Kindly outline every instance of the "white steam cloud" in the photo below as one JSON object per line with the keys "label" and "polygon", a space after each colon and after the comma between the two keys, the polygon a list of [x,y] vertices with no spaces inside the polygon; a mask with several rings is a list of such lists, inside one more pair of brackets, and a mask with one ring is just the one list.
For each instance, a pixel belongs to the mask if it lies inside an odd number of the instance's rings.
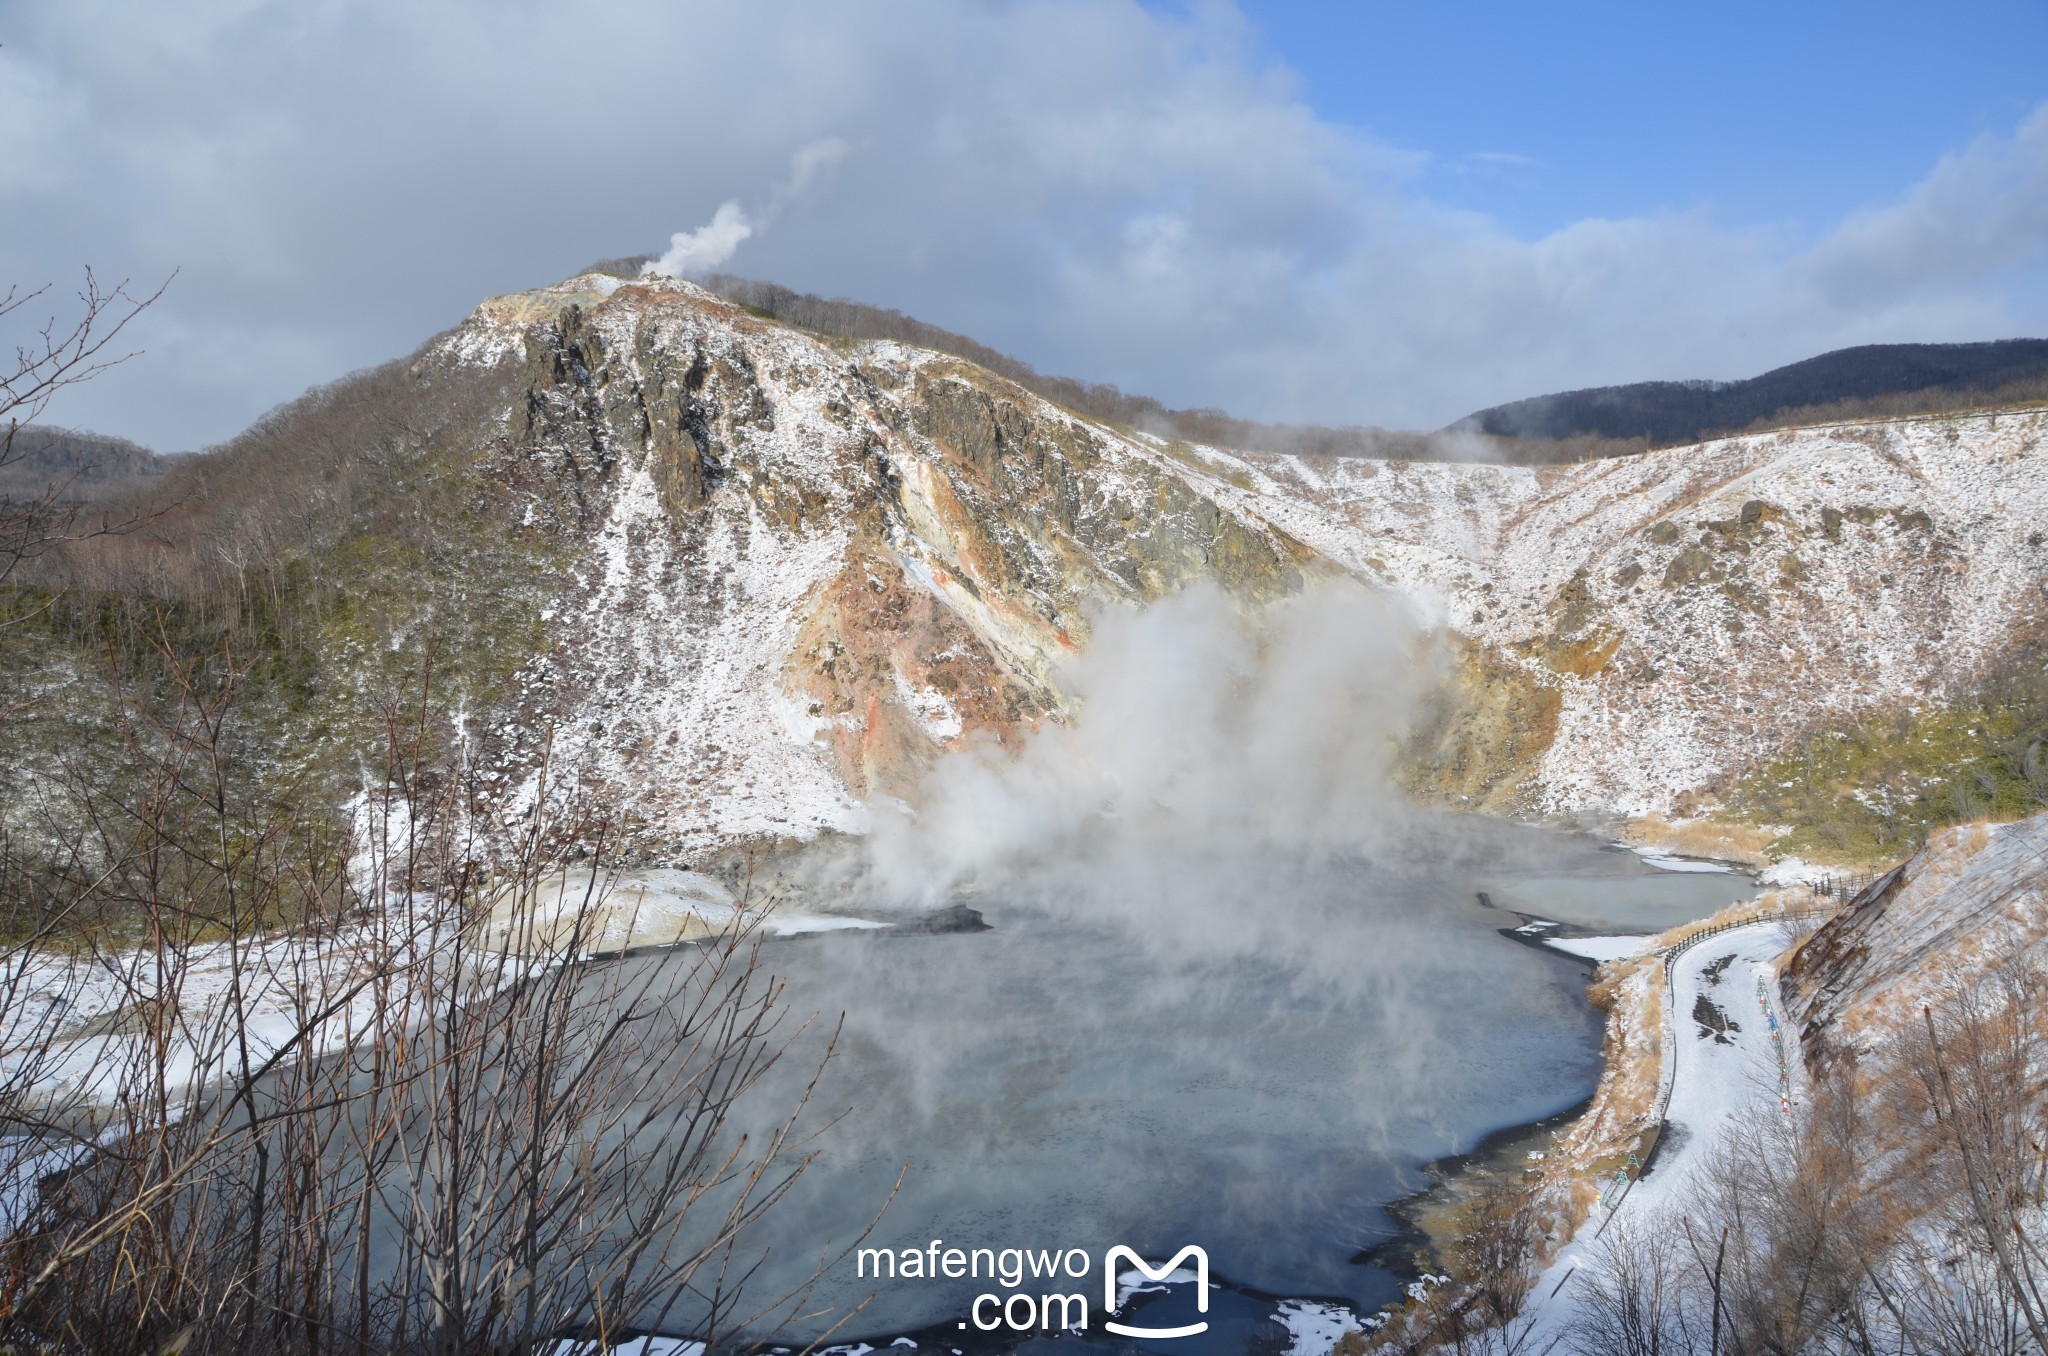
{"label": "white steam cloud", "polygon": [[787,206],[810,190],[823,174],[852,151],[849,144],[833,137],[803,145],[792,157],[789,174],[775,188],[765,209],[751,217],[736,199],[721,203],[709,222],[692,230],[672,234],[668,248],[659,258],[643,265],[642,274],[681,278],[715,269],[729,261],[744,242],[773,221]]}
{"label": "white steam cloud", "polygon": [[680,278],[719,267],[730,259],[742,243],[754,233],[754,227],[737,201],[728,200],[719,207],[710,222],[691,231],[673,233],[667,250],[657,259],[643,266],[643,274]]}
{"label": "white steam cloud", "polygon": [[1287,864],[1382,854],[1413,818],[1391,775],[1399,744],[1435,671],[1425,639],[1399,605],[1352,582],[1324,584],[1250,615],[1213,587],[1193,588],[1137,614],[1102,617],[1092,647],[1066,674],[1078,704],[1073,724],[1043,726],[1017,747],[986,746],[944,759],[927,779],[914,814],[879,814],[871,846],[876,885],[898,898],[933,898],[966,883],[1070,903],[1110,900],[1118,913],[1173,918],[1178,931],[1211,904],[1226,927],[1241,927],[1247,890]]}
{"label": "white steam cloud", "polygon": [[[1209,585],[1094,620],[1092,645],[1061,676],[1074,697],[1072,720],[941,758],[908,808],[877,807],[858,905],[965,903],[983,912],[993,931],[980,936],[852,935],[777,955],[795,1009],[845,1014],[831,1025],[841,1057],[817,1089],[818,1105],[846,1108],[819,1144],[822,1157],[755,1241],[785,1259],[813,1257],[827,1233],[843,1243],[891,1197],[883,1232],[952,1239],[980,1229],[1033,1238],[1201,1237],[1232,1257],[1233,1280],[1341,1294],[1357,1275],[1342,1258],[1374,1237],[1378,1205],[1412,1184],[1401,1165],[1442,1152],[1481,1128],[1547,1112],[1585,1076],[1592,1040],[1576,973],[1492,935],[1504,918],[1478,907],[1472,891],[1505,861],[1530,866],[1549,846],[1508,825],[1432,813],[1411,803],[1395,777],[1402,748],[1442,670],[1441,651],[1397,602],[1345,579],[1251,610]],[[862,1322],[921,1324],[912,1289],[882,1294]],[[855,1305],[874,1288],[842,1271],[806,1303]],[[796,1060],[769,1106],[787,1105],[810,1066]]]}

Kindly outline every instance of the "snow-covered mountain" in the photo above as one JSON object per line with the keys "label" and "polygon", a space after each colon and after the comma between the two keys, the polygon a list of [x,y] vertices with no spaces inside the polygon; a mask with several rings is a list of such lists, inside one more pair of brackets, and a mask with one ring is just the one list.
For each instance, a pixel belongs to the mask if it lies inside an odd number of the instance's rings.
{"label": "snow-covered mountain", "polygon": [[892,343],[845,343],[770,323],[686,283],[594,275],[488,302],[413,363],[450,380],[471,369],[522,395],[501,412],[490,472],[519,490],[524,523],[552,522],[569,562],[515,703],[491,716],[510,750],[501,782],[508,804],[532,796],[542,730],[554,731],[550,758],[629,814],[642,849],[670,855],[861,826],[864,797],[904,792],[939,751],[980,730],[1000,737],[1062,710],[1061,657],[1088,645],[1091,604],[1152,599],[1207,578],[1251,603],[1340,571],[1397,592],[1460,658],[1418,778],[1446,800],[1490,809],[1600,819],[1686,814],[1808,732],[1891,707],[1965,692],[2004,659],[2048,640],[2048,411],[1965,415],[1767,433],[1588,464],[1538,468],[1254,455],[1193,446],[1084,420],[964,361]]}

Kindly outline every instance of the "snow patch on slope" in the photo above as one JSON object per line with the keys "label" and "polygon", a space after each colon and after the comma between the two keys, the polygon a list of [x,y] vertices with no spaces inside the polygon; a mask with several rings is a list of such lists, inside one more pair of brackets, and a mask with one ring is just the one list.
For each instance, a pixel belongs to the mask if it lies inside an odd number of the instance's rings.
{"label": "snow patch on slope", "polygon": [[[630,788],[636,810],[678,827],[676,845],[686,851],[744,838],[809,836],[823,829],[859,830],[865,812],[842,785],[818,736],[825,726],[784,681],[808,602],[840,571],[850,537],[844,527],[792,528],[765,515],[751,480],[764,466],[822,494],[843,497],[837,452],[820,434],[815,404],[801,389],[774,392],[791,405],[770,428],[749,431],[748,461],[730,467],[718,509],[694,524],[679,524],[663,502],[645,448],[630,452],[602,525],[580,565],[553,652],[533,665],[523,680],[529,699],[551,706],[557,722],[552,764],[574,770],[588,788]],[[632,315],[603,311],[595,319],[620,352],[632,352]],[[531,804],[539,790],[535,772],[512,800],[515,810]]]}

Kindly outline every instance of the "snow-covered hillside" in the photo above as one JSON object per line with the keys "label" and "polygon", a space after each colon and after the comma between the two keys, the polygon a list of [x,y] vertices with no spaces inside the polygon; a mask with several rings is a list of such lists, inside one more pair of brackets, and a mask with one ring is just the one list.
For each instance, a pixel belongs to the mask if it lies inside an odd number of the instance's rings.
{"label": "snow-covered hillside", "polygon": [[2048,814],[2013,823],[1963,825],[1938,832],[1921,852],[1863,894],[1850,908],[1803,944],[1787,969],[1788,1003],[1819,1058],[1853,1060],[1891,1051],[1903,1033],[1913,1032],[1926,1007],[1940,1007],[1977,988],[1995,989],[2001,977],[2042,972],[2048,961]]}
{"label": "snow-covered hillside", "polygon": [[843,352],[798,332],[760,322],[684,283],[627,285],[594,274],[545,291],[490,302],[421,361],[529,368],[533,394],[526,411],[509,412],[500,474],[533,490],[528,516],[561,516],[577,556],[550,618],[553,644],[523,675],[521,709],[498,713],[496,735],[515,750],[505,777],[508,810],[531,800],[540,775],[540,742],[551,729],[550,765],[629,813],[644,848],[674,853],[862,826],[861,797],[905,790],[938,749],[971,732],[1006,733],[1059,708],[1059,657],[1086,643],[1091,604],[1146,600],[1213,577],[1250,599],[1277,596],[1299,579],[1298,549],[1279,534],[1221,511],[1151,445],[1093,426],[951,358],[885,343]]}
{"label": "snow-covered hillside", "polygon": [[[545,290],[492,300],[420,361],[525,372],[526,408],[505,411],[501,474],[533,489],[529,514],[562,516],[575,559],[550,618],[552,649],[528,667],[518,710],[499,712],[508,806],[535,794],[539,730],[553,729],[552,762],[628,812],[648,852],[684,856],[743,841],[859,829],[867,796],[903,793],[938,750],[981,730],[1000,736],[1063,710],[1060,657],[1087,644],[1092,606],[1144,601],[1208,578],[1252,602],[1326,572],[1348,572],[1400,593],[1425,622],[1476,645],[1534,754],[1482,781],[1491,808],[1602,818],[1691,812],[1713,790],[1816,728],[1966,690],[2002,657],[2048,639],[2048,411],[1948,417],[1762,434],[1587,465],[1535,468],[1230,454],[1089,423],[965,362],[897,344],[832,342],[764,321],[687,284],[588,275]],[[1485,740],[1458,755],[1488,765]]]}
{"label": "snow-covered hillside", "polygon": [[1234,510],[1272,522],[1337,562],[1421,600],[1433,615],[1558,687],[1562,698],[1555,738],[1541,763],[1532,803],[1554,813],[1684,813],[1692,795],[1779,752],[1798,734],[1906,701],[1939,700],[1971,686],[2000,656],[2048,637],[2048,446],[2048,412],[1838,426],[1718,440],[1704,445],[1556,468],[1218,457],[1244,473],[1245,488],[1214,487]]}

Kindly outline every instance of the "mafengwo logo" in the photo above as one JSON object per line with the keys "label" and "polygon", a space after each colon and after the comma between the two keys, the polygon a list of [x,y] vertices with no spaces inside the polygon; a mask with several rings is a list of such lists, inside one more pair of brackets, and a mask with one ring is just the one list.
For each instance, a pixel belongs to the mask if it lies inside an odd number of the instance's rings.
{"label": "mafengwo logo", "polygon": [[[948,1248],[937,1238],[926,1247],[900,1249],[862,1248],[857,1251],[857,1274],[863,1278],[901,1280],[990,1278],[1010,1294],[988,1292],[976,1296],[958,1327],[990,1332],[1005,1328],[1014,1332],[1088,1329],[1090,1305],[1086,1293],[1053,1291],[1049,1287],[1064,1280],[1087,1280],[1093,1260],[1085,1249]],[[1101,1290],[1104,1329],[1121,1336],[1159,1340],[1193,1336],[1207,1331],[1207,1320],[1170,1327],[1144,1326],[1114,1319],[1135,1295],[1193,1282],[1197,1313],[1208,1313],[1209,1259],[1203,1247],[1186,1245],[1157,1268],[1127,1245],[1115,1245],[1103,1255]],[[1035,1279],[1048,1288],[1036,1294],[1026,1283]],[[1121,1271],[1119,1263],[1129,1263],[1130,1271]],[[1192,1260],[1192,1272],[1182,1265]]]}
{"label": "mafengwo logo", "polygon": [[[1193,1257],[1195,1264],[1197,1312],[1206,1313],[1208,1306],[1209,1266],[1206,1251],[1195,1245],[1185,1246],[1160,1268],[1154,1269],[1133,1250],[1118,1244],[1104,1255],[1105,1312],[1114,1313],[1119,1309],[1117,1260],[1121,1257],[1129,1260],[1137,1272],[1151,1282],[1165,1283],[1173,1281],[1182,1261]],[[1172,1328],[1151,1328],[1127,1325],[1105,1319],[1104,1327],[1110,1332],[1125,1336],[1161,1339],[1194,1336],[1207,1330],[1207,1320]]]}

